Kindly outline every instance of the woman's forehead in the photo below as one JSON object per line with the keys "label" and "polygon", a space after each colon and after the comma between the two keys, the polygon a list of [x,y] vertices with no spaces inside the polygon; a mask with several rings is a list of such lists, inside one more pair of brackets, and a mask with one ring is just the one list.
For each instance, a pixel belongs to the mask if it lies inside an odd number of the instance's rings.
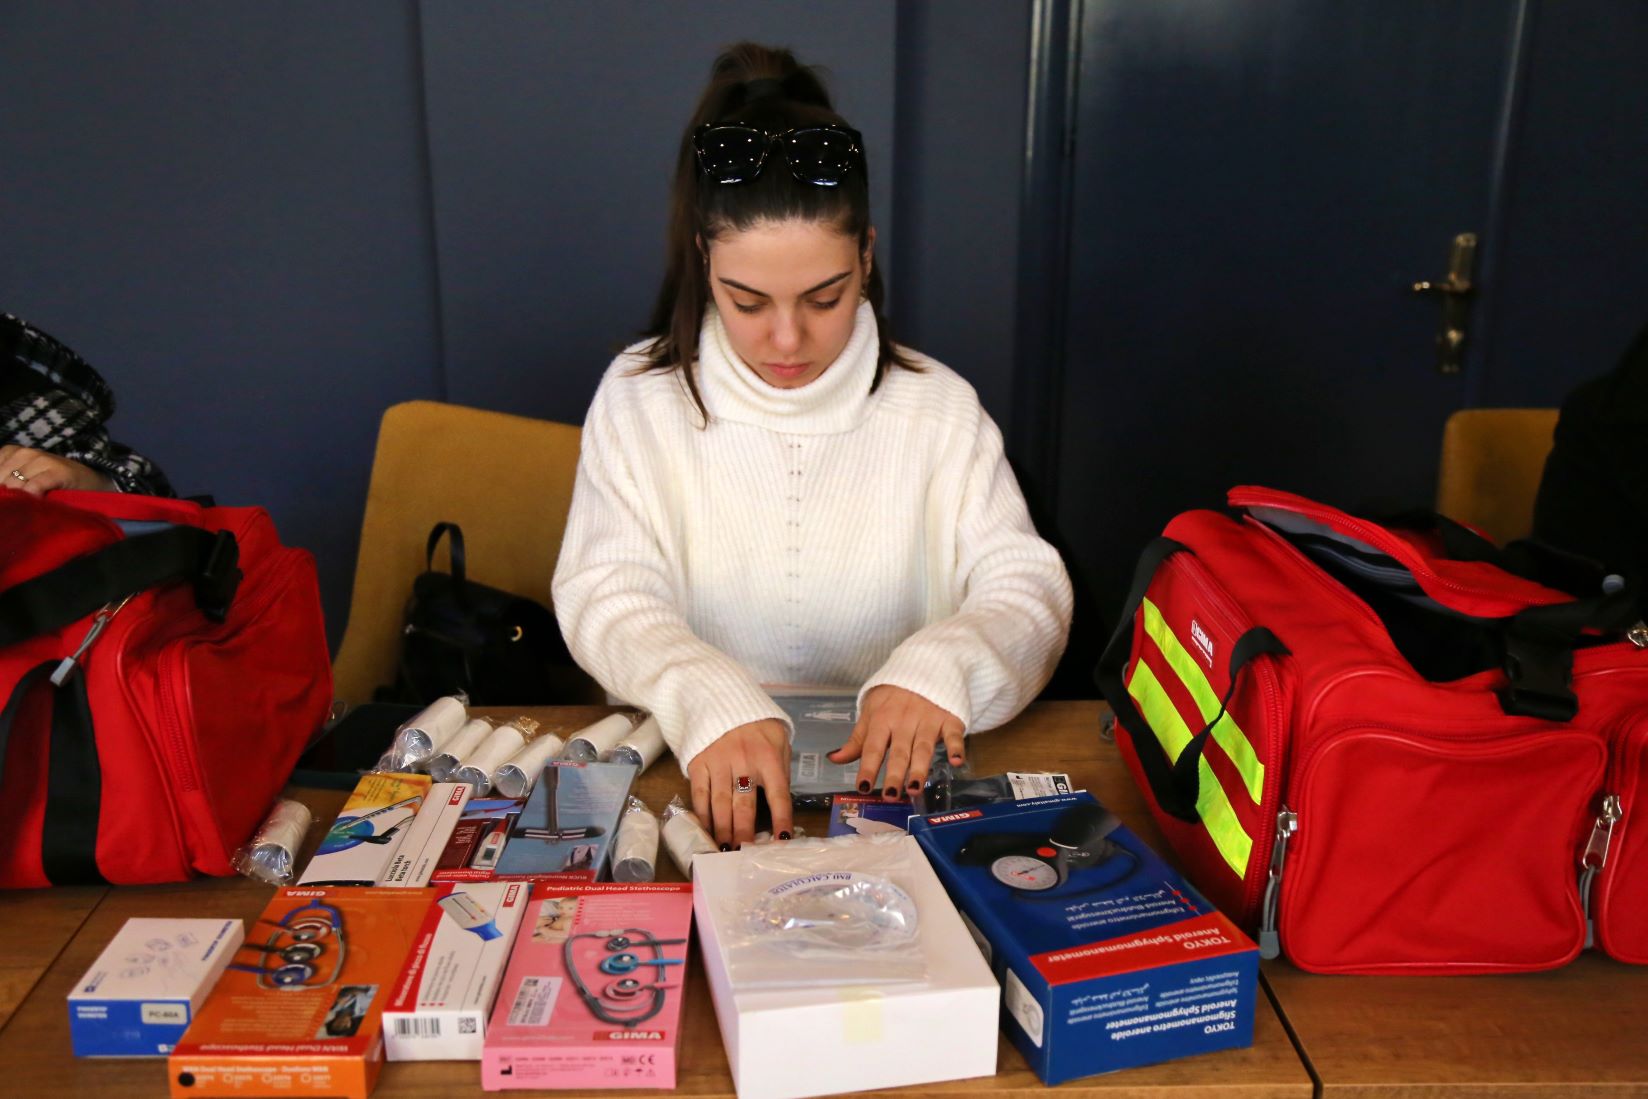
{"label": "woman's forehead", "polygon": [[851,268],[857,256],[857,242],[851,235],[843,234],[833,222],[802,219],[788,219],[780,221],[761,221],[743,230],[729,228],[709,244],[720,277],[730,278],[769,293],[785,290],[799,291]]}

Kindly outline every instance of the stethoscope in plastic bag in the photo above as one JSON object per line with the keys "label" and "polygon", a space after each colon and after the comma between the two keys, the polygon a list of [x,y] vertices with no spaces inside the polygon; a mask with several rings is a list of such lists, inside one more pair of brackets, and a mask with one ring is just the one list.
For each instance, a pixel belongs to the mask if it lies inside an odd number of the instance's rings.
{"label": "stethoscope in plastic bag", "polygon": [[[563,944],[565,971],[593,1017],[607,1024],[634,1027],[652,1018],[662,1010],[667,990],[680,986],[664,984],[667,968],[684,964],[684,959],[666,958],[663,947],[686,944],[687,939],[657,939],[646,928],[620,928],[577,933],[569,936]],[[604,983],[598,995],[583,978],[577,967],[574,944],[581,939],[605,939],[604,948],[607,953],[595,966]],[[636,975],[645,968],[652,968],[651,981]],[[651,950],[651,957],[643,957],[640,951]]]}
{"label": "stethoscope in plastic bag", "polygon": [[[957,861],[967,865],[987,865],[993,878],[1013,891],[1014,899],[1032,901],[1061,901],[1110,888],[1129,877],[1138,867],[1138,859],[1131,851],[1107,837],[1121,824],[1116,816],[1099,804],[1077,804],[1059,816],[1046,836],[1036,833],[982,833],[969,838],[957,852]],[[1074,891],[1062,889],[1071,879],[1071,871],[1101,865],[1118,858],[1123,868],[1101,881],[1076,880],[1083,887]]]}
{"label": "stethoscope in plastic bag", "polygon": [[[285,914],[278,922],[263,920],[257,922],[272,924],[273,930],[264,945],[246,942],[238,949],[259,951],[278,960],[279,964],[272,966],[232,962],[227,968],[258,974],[258,985],[265,989],[296,990],[323,988],[337,981],[342,972],[347,949],[343,928],[343,914],[338,908],[317,899],[308,901]],[[336,942],[336,957],[325,980],[314,981],[319,968],[314,964],[326,951],[328,938]]]}

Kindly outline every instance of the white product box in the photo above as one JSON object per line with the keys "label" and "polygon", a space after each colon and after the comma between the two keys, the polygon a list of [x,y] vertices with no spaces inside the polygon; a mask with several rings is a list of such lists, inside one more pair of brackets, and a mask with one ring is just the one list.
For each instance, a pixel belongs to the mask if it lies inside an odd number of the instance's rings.
{"label": "white product box", "polygon": [[382,1015],[387,1055],[390,1061],[427,1060],[480,1060],[486,1020],[491,1011],[516,932],[526,908],[532,885],[524,882],[449,883],[438,890]]}
{"label": "white product box", "polygon": [[[719,1025],[739,1099],[789,1099],[992,1075],[996,1070],[1001,990],[973,939],[913,837],[902,837],[915,868],[908,885],[920,915],[918,942],[928,967],[928,979],[919,983],[756,990],[733,988],[720,942],[728,900],[736,895],[743,852],[705,854],[694,858],[696,922]],[[797,1041],[804,1037],[807,1048],[829,1055],[797,1057]]]}
{"label": "white product box", "polygon": [[417,815],[407,830],[405,837],[391,858],[380,880],[379,885],[401,887],[421,887],[429,885],[430,877],[470,799],[473,788],[469,783],[436,783],[432,787]]}
{"label": "white product box", "polygon": [[68,996],[72,1045],[77,1056],[160,1056],[170,1053],[243,940],[244,930],[240,920],[133,918],[126,922]]}

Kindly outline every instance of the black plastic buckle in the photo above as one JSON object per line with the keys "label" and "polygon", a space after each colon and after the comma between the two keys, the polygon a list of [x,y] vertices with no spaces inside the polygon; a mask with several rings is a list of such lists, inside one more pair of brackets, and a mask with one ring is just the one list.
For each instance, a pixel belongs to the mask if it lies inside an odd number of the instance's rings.
{"label": "black plastic buckle", "polygon": [[238,544],[233,534],[226,530],[218,530],[194,581],[194,591],[198,607],[213,622],[225,621],[244,573],[238,568]]}
{"label": "black plastic buckle", "polygon": [[1532,716],[1553,721],[1571,721],[1578,713],[1578,700],[1572,689],[1573,650],[1571,641],[1545,642],[1521,632],[1508,631],[1504,638],[1505,654],[1503,666],[1509,683],[1497,693],[1503,712],[1512,715]]}

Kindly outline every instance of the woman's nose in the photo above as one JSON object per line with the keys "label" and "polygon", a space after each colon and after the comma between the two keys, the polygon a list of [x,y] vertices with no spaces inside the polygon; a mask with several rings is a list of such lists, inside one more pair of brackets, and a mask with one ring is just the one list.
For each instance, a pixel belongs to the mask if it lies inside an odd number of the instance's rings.
{"label": "woman's nose", "polygon": [[798,317],[793,312],[778,310],[771,334],[771,341],[776,351],[786,355],[795,353],[801,345],[802,335]]}

